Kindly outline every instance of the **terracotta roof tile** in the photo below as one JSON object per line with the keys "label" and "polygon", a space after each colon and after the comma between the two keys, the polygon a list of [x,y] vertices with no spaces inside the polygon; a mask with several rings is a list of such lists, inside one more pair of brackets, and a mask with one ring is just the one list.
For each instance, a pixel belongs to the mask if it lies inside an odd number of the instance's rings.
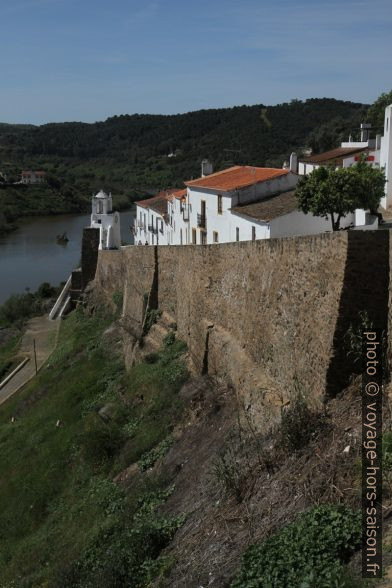
{"label": "terracotta roof tile", "polygon": [[268,222],[276,218],[297,210],[297,199],[295,195],[295,191],[289,191],[266,198],[252,203],[234,207],[230,210],[234,213],[242,215],[262,221]]}
{"label": "terracotta roof tile", "polygon": [[225,170],[211,174],[205,177],[185,182],[186,186],[214,189],[224,191],[229,191],[253,185],[262,182],[267,181],[280,176],[286,175],[291,172],[287,170],[272,168],[266,168],[247,166],[235,166]]}
{"label": "terracotta roof tile", "polygon": [[305,158],[298,160],[304,163],[311,163],[320,164],[335,161],[338,165],[342,165],[343,158],[369,150],[365,147],[361,148],[356,147],[348,148],[344,148],[340,147],[329,151],[318,154],[311,155]]}
{"label": "terracotta roof tile", "polygon": [[141,206],[143,208],[150,208],[163,216],[167,213],[167,202],[173,198],[173,193],[169,191],[162,191],[155,195],[154,197],[139,201],[136,202],[137,206]]}

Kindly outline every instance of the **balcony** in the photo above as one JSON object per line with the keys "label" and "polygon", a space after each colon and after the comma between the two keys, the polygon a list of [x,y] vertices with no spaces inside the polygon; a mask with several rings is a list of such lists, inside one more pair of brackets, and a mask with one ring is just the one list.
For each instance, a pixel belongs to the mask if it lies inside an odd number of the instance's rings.
{"label": "balcony", "polygon": [[201,214],[197,214],[197,227],[201,228],[206,229],[206,216]]}
{"label": "balcony", "polygon": [[157,234],[158,230],[157,229],[153,224],[149,224],[148,227],[148,231],[154,234]]}

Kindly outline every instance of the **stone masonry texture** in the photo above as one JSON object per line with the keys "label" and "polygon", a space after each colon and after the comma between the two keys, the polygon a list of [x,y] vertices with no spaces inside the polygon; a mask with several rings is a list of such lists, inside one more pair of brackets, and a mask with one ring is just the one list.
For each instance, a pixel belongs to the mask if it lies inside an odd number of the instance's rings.
{"label": "stone masonry texture", "polygon": [[347,383],[354,367],[348,361],[345,335],[350,325],[359,325],[359,312],[366,311],[375,326],[387,332],[389,317],[390,231],[343,231],[312,236],[200,246],[129,246],[117,251],[99,251],[93,296],[111,304],[114,292],[123,292],[123,324],[126,338],[134,342],[141,337],[147,303],[168,313],[177,325],[178,337],[187,342],[192,369],[196,372],[206,372],[223,379],[235,389],[256,420],[270,419],[301,390],[314,407],[321,405],[328,395],[337,394]]}

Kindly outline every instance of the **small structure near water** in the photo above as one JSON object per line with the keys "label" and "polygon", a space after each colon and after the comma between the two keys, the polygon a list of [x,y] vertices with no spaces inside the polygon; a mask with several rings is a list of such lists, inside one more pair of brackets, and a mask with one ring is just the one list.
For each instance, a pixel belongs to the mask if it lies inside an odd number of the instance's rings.
{"label": "small structure near water", "polygon": [[[111,249],[119,249],[121,245],[120,222],[120,213],[112,211],[112,196],[102,190],[92,198],[92,205],[91,222],[90,226],[83,229],[82,245],[81,250],[81,264],[79,268],[73,271],[59,297],[50,313],[49,318],[55,320],[63,317],[80,299],[88,283],[94,279],[98,255],[98,250]],[[67,239],[66,233],[57,236],[58,242],[60,237]]]}
{"label": "small structure near water", "polygon": [[102,189],[99,193],[92,197],[92,206],[91,223],[90,227],[99,229],[99,249],[119,249],[121,245],[120,222],[120,216],[118,212],[113,212],[112,207],[112,198],[111,194],[106,194]]}

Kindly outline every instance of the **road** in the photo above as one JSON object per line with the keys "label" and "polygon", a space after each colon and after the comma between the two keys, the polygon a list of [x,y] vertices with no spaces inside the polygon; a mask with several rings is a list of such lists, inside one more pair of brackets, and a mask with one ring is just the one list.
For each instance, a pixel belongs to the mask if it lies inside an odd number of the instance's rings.
{"label": "road", "polygon": [[36,317],[28,322],[26,331],[22,339],[19,355],[20,359],[20,363],[26,358],[30,359],[25,365],[4,387],[0,389],[0,405],[27,383],[35,375],[34,344],[35,339],[37,363],[38,370],[44,364],[53,351],[56,345],[58,332],[61,321],[53,321],[49,320],[47,315]]}

